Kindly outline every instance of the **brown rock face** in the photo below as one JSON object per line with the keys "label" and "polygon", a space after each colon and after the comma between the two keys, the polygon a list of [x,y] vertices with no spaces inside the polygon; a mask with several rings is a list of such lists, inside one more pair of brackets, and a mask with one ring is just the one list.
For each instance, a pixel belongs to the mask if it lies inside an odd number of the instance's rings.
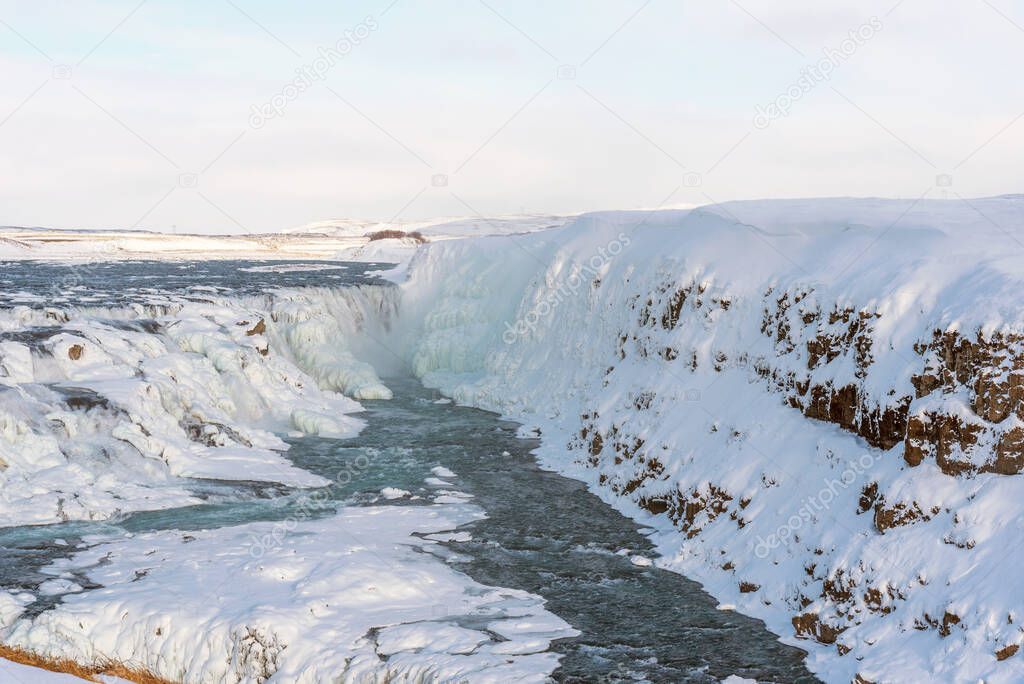
{"label": "brown rock face", "polygon": [[705,524],[712,522],[720,515],[727,511],[727,504],[734,498],[724,490],[711,484],[705,493],[696,489],[687,493],[680,493],[674,502],[670,502],[668,515],[678,527],[686,532],[687,538],[692,538],[699,534]]}
{"label": "brown rock face", "polygon": [[[972,474],[979,471],[1010,475],[1024,471],[1024,430],[1018,427],[1006,429],[999,424],[1014,415],[1024,420],[1024,340],[1021,336],[996,334],[986,338],[979,333],[973,341],[954,332],[935,331],[930,343],[919,345],[917,351],[925,357],[924,371],[912,379],[918,399],[939,391],[948,393],[965,392],[970,396],[971,417],[926,412],[911,417],[908,423],[904,457],[908,465],[915,466],[931,456],[943,472],[950,475]],[[996,445],[994,452],[972,455],[985,433],[991,434]]]}
{"label": "brown rock face", "polygon": [[[771,391],[783,393],[786,403],[810,418],[832,423],[865,439],[873,447],[887,451],[902,444],[905,462],[913,467],[930,458],[948,476],[969,476],[982,472],[1013,475],[1024,471],[1024,429],[1005,423],[1014,416],[1024,421],[1024,335],[968,333],[936,330],[930,338],[913,345],[921,367],[911,378],[911,387],[892,386],[886,395],[877,395],[875,357],[879,352],[876,330],[881,314],[871,308],[818,302],[813,287],[796,287],[785,290],[768,289],[763,293],[761,333],[773,343],[775,359],[791,359],[797,355],[805,360],[806,372],[788,363],[779,364],[772,357],[728,359],[719,349],[712,358],[716,372],[737,364],[750,365]],[[707,306],[715,301],[699,285],[667,283],[645,298],[637,296],[635,303],[643,329],[674,330],[693,321],[709,327],[730,310],[722,296],[719,306]],[[914,402],[938,392],[965,397],[968,411],[940,408],[914,409]],[[644,358],[665,348],[660,338],[624,335],[620,341],[620,358],[628,352],[625,343],[632,339],[636,354]],[[840,386],[827,379],[830,365],[853,363],[853,378]],[[696,369],[699,355],[692,351],[691,369]]]}
{"label": "brown rock face", "polygon": [[[914,467],[930,458],[948,475],[961,476],[984,472],[1013,475],[1024,471],[1024,429],[1000,425],[1013,415],[1024,421],[1024,335],[998,334],[969,338],[958,332],[935,330],[931,340],[914,345],[922,360],[922,371],[912,377],[913,393],[904,393],[897,386],[883,402],[867,398],[863,381],[872,372],[875,322],[879,313],[847,307],[822,310],[807,298],[812,292],[766,292],[762,332],[775,342],[775,351],[780,357],[800,352],[801,345],[805,346],[808,374],[782,373],[767,359],[755,364],[760,376],[786,395],[786,402],[812,419],[829,422],[864,438],[871,446],[887,450],[903,442],[905,462]],[[939,411],[911,412],[912,402],[937,392],[969,396],[969,415]],[[841,387],[814,381],[814,371],[843,359],[854,362],[856,380]],[[980,447],[994,442],[995,448],[981,454]]]}
{"label": "brown rock face", "polygon": [[858,386],[851,384],[837,389],[827,386],[816,385],[808,388],[809,401],[804,405],[800,399],[795,400],[797,407],[801,407],[807,417],[835,424],[862,437],[872,446],[887,450],[904,440],[907,429],[907,417],[911,399],[907,396],[890,406],[871,406],[861,396],[861,391]]}
{"label": "brown rock face", "polygon": [[669,508],[669,502],[667,499],[658,497],[643,497],[637,502],[640,506],[649,512],[655,515],[659,515],[667,512]]}
{"label": "brown rock face", "polygon": [[994,373],[990,370],[984,370],[979,373],[974,383],[975,396],[973,406],[975,413],[990,422],[997,423],[1007,418],[1014,412],[1020,412],[1020,408],[1024,403],[1024,372],[1014,370],[1004,374]]}
{"label": "brown rock face", "polygon": [[871,482],[863,487],[861,493],[858,504],[858,514],[865,513],[873,507],[879,496],[879,487],[878,482]]}
{"label": "brown rock face", "polygon": [[906,503],[900,502],[887,507],[883,497],[874,505],[874,512],[873,521],[876,528],[883,535],[886,530],[896,527],[910,525],[920,520],[928,520],[929,518],[921,509],[919,505],[915,502]]}
{"label": "brown rock face", "polygon": [[924,413],[913,417],[909,420],[903,459],[911,466],[919,465],[927,455],[933,457],[942,472],[954,476],[972,472],[975,466],[965,458],[973,446],[977,444],[979,436],[986,428],[982,422],[968,422],[957,416],[932,413]]}
{"label": "brown rock face", "polygon": [[[893,399],[883,404],[868,399],[863,386],[873,364],[874,324],[881,315],[874,311],[835,307],[831,312],[822,312],[814,306],[802,304],[810,292],[798,292],[794,294],[784,293],[766,300],[761,331],[774,341],[778,355],[799,353],[802,339],[806,341],[807,370],[813,371],[841,359],[851,360],[856,368],[854,382],[838,387],[829,382],[813,384],[811,373],[802,378],[791,373],[782,374],[766,362],[758,367],[759,374],[785,393],[788,405],[800,410],[809,418],[832,423],[860,436],[872,446],[886,450],[903,442],[906,434],[908,413],[913,397],[909,395],[893,395]],[[793,317],[794,306],[800,306],[800,317]]]}
{"label": "brown rock face", "polygon": [[1016,654],[1019,649],[1019,644],[1011,644],[995,652],[995,655],[998,661],[1003,661]]}
{"label": "brown rock face", "polygon": [[951,628],[961,622],[961,618],[955,614],[948,612],[944,613],[941,626],[939,628],[939,632],[942,637],[948,637],[951,633]]}
{"label": "brown rock face", "polygon": [[71,360],[76,361],[81,359],[84,353],[84,346],[76,344],[71,346],[68,350],[68,355]]}
{"label": "brown rock face", "polygon": [[803,638],[812,638],[822,644],[834,644],[844,629],[831,626],[821,622],[817,613],[805,613],[793,617],[792,622],[796,635]]}
{"label": "brown rock face", "polygon": [[1019,426],[1002,434],[996,446],[996,452],[994,460],[982,467],[982,472],[990,472],[1007,475],[1017,474],[1024,470],[1024,431]]}
{"label": "brown rock face", "polygon": [[255,326],[246,332],[247,336],[263,335],[266,331],[266,327],[265,320],[261,319]]}

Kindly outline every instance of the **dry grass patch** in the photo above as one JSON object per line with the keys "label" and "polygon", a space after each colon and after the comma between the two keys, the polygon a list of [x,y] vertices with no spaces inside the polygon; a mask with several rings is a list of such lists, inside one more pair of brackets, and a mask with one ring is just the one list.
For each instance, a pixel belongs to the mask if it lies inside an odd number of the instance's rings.
{"label": "dry grass patch", "polygon": [[428,241],[419,231],[406,232],[394,229],[386,229],[367,234],[365,237],[372,241],[387,239],[399,239],[408,238],[422,244]]}
{"label": "dry grass patch", "polygon": [[0,644],[0,657],[13,662],[42,669],[53,672],[77,676],[87,681],[98,682],[97,676],[102,675],[117,677],[136,684],[179,684],[155,675],[142,668],[110,660],[90,665],[84,665],[73,660],[49,658],[27,650]]}

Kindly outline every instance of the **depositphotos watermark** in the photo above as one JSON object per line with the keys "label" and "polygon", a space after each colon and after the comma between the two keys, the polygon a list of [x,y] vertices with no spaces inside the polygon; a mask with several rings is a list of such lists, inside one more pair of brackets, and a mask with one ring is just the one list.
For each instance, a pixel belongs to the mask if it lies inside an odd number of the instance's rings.
{"label": "depositphotos watermark", "polygon": [[374,17],[370,16],[351,29],[346,29],[334,45],[327,47],[321,46],[317,48],[318,57],[310,63],[295,70],[296,77],[262,105],[252,105],[249,120],[250,126],[254,129],[261,129],[269,120],[282,116],[288,105],[317,82],[324,80],[329,72],[342,60],[369,37],[371,33],[377,30],[379,25]]}
{"label": "depositphotos watermark", "polygon": [[759,535],[755,549],[755,556],[760,559],[764,559],[774,550],[786,543],[805,525],[813,521],[817,514],[828,511],[839,493],[852,485],[880,459],[881,455],[865,453],[842,472],[838,479],[826,480],[821,490],[816,495],[806,498],[798,511],[766,539]]}
{"label": "depositphotos watermark", "polygon": [[630,238],[622,232],[616,238],[598,249],[598,253],[579,266],[573,264],[569,275],[559,283],[557,287],[550,290],[544,298],[513,323],[505,322],[505,330],[502,334],[502,340],[511,346],[519,337],[536,330],[538,322],[552,313],[565,300],[578,294],[584,283],[593,281],[611,260],[631,244]]}
{"label": "depositphotos watermark", "polygon": [[337,473],[334,480],[325,488],[303,496],[297,501],[294,512],[284,519],[275,523],[269,532],[260,536],[252,535],[248,547],[250,556],[259,561],[268,553],[282,546],[287,536],[296,529],[300,523],[319,517],[324,511],[336,508],[338,504],[334,489],[346,486],[372,466],[372,459],[376,457],[376,452],[369,450],[367,455],[360,455],[352,461],[344,463],[342,468]]}
{"label": "depositphotos watermark", "polygon": [[766,106],[758,105],[753,122],[754,127],[760,130],[768,128],[773,121],[788,116],[793,105],[821,83],[830,79],[836,69],[883,29],[883,23],[878,17],[873,17],[857,28],[849,31],[848,37],[841,42],[838,48],[823,48],[824,57],[815,64],[805,67],[800,72],[801,76],[772,102]]}

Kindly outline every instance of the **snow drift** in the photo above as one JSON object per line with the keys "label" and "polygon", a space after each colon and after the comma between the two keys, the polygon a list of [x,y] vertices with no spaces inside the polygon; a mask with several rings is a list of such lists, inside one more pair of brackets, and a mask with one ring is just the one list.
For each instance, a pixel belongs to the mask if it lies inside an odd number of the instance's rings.
{"label": "snow drift", "polygon": [[765,619],[775,631],[811,650],[809,666],[828,681],[1021,680],[1024,668],[1017,651],[1024,635],[1018,603],[1024,584],[1017,572],[1024,485],[1024,355],[1023,258],[1024,196],[964,201],[817,200],[731,203],[684,212],[611,213],[583,216],[566,228],[525,236],[505,236],[430,245],[418,251],[403,289],[402,318],[394,340],[420,378],[460,401],[515,417],[545,436],[540,458],[549,466],[588,481],[605,499],[657,529],[663,565],[698,579],[724,603]]}
{"label": "snow drift", "polygon": [[275,535],[274,523],[260,523],[188,533],[169,531],[118,539],[86,539],[87,549],[47,570],[56,576],[85,567],[101,589],[65,595],[61,605],[31,620],[19,620],[21,597],[0,594],[0,625],[5,641],[86,663],[113,659],[142,664],[175,681],[221,684],[227,682],[317,684],[328,681],[374,683],[402,681],[421,683],[467,681],[498,684],[513,681],[541,681],[557,667],[559,656],[548,651],[551,641],[578,635],[566,622],[545,610],[542,599],[526,592],[481,585],[442,561],[447,551],[425,535],[450,530],[483,517],[479,509],[464,503],[423,506],[376,506],[343,508],[338,515],[302,523],[257,558],[251,552],[253,539]]}

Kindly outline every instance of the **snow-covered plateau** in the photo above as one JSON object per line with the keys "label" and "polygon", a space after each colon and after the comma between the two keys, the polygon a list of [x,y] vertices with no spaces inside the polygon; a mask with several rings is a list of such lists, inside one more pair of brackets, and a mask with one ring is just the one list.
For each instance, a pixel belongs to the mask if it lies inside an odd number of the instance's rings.
{"label": "snow-covered plateau", "polygon": [[[571,217],[538,214],[499,218],[451,218],[428,221],[383,223],[374,221],[334,220],[315,222],[278,233],[225,235],[169,234],[140,230],[74,230],[0,226],[0,259],[10,260],[58,259],[68,261],[146,259],[340,259],[348,261],[397,262],[407,260],[423,239],[437,241],[483,235],[533,232],[567,224]],[[381,239],[370,239],[374,234],[384,230],[420,234],[421,239],[394,236]]]}
{"label": "snow-covered plateau", "polygon": [[[385,378],[396,361],[458,403],[491,410],[523,423],[522,433],[542,436],[538,457],[545,466],[584,481],[601,497],[652,531],[660,566],[696,579],[725,606],[762,619],[785,641],[809,650],[808,667],[825,682],[1016,681],[1024,680],[1021,558],[1016,543],[1024,532],[1024,195],[972,200],[788,200],[726,203],[685,211],[587,213],[550,230],[502,225],[495,235],[430,241],[391,274],[397,285],[301,288],[240,298],[214,294],[118,308],[21,306],[0,310],[0,514],[6,526],[95,519],[195,503],[186,478],[242,479],[316,488],[327,483],[289,463],[281,434],[345,437],[359,432],[358,400],[390,397]],[[87,580],[103,588],[78,593],[35,618],[23,613],[32,597],[0,594],[0,640],[62,656],[115,655],[193,681],[321,681],[326,672],[375,673],[383,653],[398,671],[430,682],[457,675],[475,682],[541,678],[558,664],[547,645],[574,632],[532,595],[479,586],[430,556],[427,534],[451,531],[482,513],[456,494],[421,509],[373,506],[306,523],[258,563],[241,551],[209,564],[211,550],[243,548],[241,540],[267,533],[260,523],[193,533],[165,531],[83,545],[66,568],[59,561],[48,572],[69,583],[81,579],[71,568],[91,567]],[[439,628],[410,593],[426,583],[466,614],[486,615],[506,641],[492,642],[471,626]],[[209,606],[188,595],[190,584],[224,583],[223,601]],[[309,643],[310,635],[350,647],[331,661]],[[410,577],[382,578],[376,553]],[[152,604],[152,587],[167,588],[163,604]]]}

